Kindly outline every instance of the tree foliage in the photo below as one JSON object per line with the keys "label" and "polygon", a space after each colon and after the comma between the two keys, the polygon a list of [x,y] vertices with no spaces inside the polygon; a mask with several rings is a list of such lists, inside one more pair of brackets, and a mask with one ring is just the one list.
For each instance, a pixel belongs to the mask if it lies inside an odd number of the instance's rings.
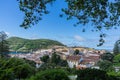
{"label": "tree foliage", "polygon": [[9,45],[7,41],[6,42],[7,36],[7,34],[3,31],[1,31],[0,34],[0,53],[2,56],[6,55],[4,54],[9,52]]}
{"label": "tree foliage", "polygon": [[40,58],[42,62],[43,61],[44,62],[39,69],[39,70],[43,70],[52,69],[59,68],[68,67],[68,64],[66,60],[62,60],[59,55],[56,54],[58,53],[52,53],[52,56],[50,57],[47,55],[44,56]]}
{"label": "tree foliage", "polygon": [[[67,19],[72,19],[73,17],[77,19],[78,20],[77,25],[79,24],[83,24],[84,25],[90,22],[91,22],[91,25],[94,25],[94,29],[99,30],[103,29],[104,28],[109,29],[116,25],[119,26],[120,22],[119,18],[120,12],[119,5],[120,7],[120,1],[118,0],[112,0],[114,1],[106,0],[93,0],[95,1],[89,0],[65,0],[66,4],[67,4],[67,8],[62,8],[62,11],[67,15]],[[32,25],[36,24],[40,19],[41,21],[41,16],[42,18],[43,14],[47,14],[48,12],[47,8],[47,4],[50,4],[57,0],[18,0],[19,2],[20,10],[24,12],[25,16],[23,23],[21,26],[27,28],[31,25]]]}
{"label": "tree foliage", "polygon": [[99,66],[101,70],[108,71],[109,71],[113,70],[113,66],[111,62],[106,60],[102,61],[99,61],[97,65]]}
{"label": "tree foliage", "polygon": [[106,72],[101,70],[95,69],[86,69],[82,70],[78,70],[77,73],[77,77],[78,75],[77,80],[120,80],[116,78],[111,76],[108,76]]}
{"label": "tree foliage", "polygon": [[74,52],[75,55],[78,55],[79,54],[79,50],[77,48]]}
{"label": "tree foliage", "polygon": [[67,60],[62,60],[62,58],[58,64],[59,66],[64,67],[68,67],[68,65]]}
{"label": "tree foliage", "polygon": [[[119,72],[112,71],[107,73],[109,74],[107,75],[110,75],[116,77],[120,77],[120,72],[118,71]],[[118,80],[119,80],[119,79],[118,78]]]}
{"label": "tree foliage", "polygon": [[36,63],[34,61],[28,60],[24,58],[25,63],[27,63],[31,66],[35,68],[36,67]]}
{"label": "tree foliage", "polygon": [[45,55],[39,59],[42,59],[40,60],[46,63],[50,60],[49,57],[49,55]]}
{"label": "tree foliage", "polygon": [[113,65],[118,67],[119,65],[120,67],[120,54],[116,54],[118,55],[115,55],[113,62],[114,60],[114,64]]}
{"label": "tree foliage", "polygon": [[[100,37],[99,43],[98,46],[101,46],[105,42],[104,37],[106,36],[102,31],[103,29],[107,29],[108,30],[114,28],[116,29],[117,27],[115,26],[120,26],[120,11],[119,7],[120,5],[120,1],[118,0],[93,0],[64,0],[66,3],[67,7],[61,9],[63,13],[63,14],[60,14],[61,18],[64,15],[68,16],[67,17],[67,20],[76,19],[77,21],[74,25],[76,26],[80,24],[84,25],[84,26],[88,24],[91,25],[91,31],[97,31],[101,32]],[[19,4],[20,10],[25,14],[23,22],[21,25],[21,27],[28,28],[33,25],[38,23],[41,19],[42,21],[42,16],[49,13],[49,10],[47,9],[47,5],[50,4],[54,3],[57,0],[18,0]],[[86,27],[82,27],[84,32],[86,29]]]}
{"label": "tree foliage", "polygon": [[120,40],[117,40],[114,45],[113,51],[115,55],[119,54],[120,53],[120,49],[119,44],[120,46]]}
{"label": "tree foliage", "polygon": [[92,29],[98,30],[98,31],[104,28],[106,29],[110,29],[112,27],[116,25],[119,25],[120,21],[119,23],[120,19],[119,21],[120,9],[119,10],[120,1],[118,0],[112,0],[114,1],[106,0],[93,0],[95,1],[89,0],[64,0],[67,2],[68,6],[68,7],[63,9],[63,13],[64,11],[65,13],[68,17],[68,19],[72,19],[73,17],[77,19],[78,19],[78,21],[76,25],[81,24],[83,24],[84,25],[89,23],[90,21],[91,23],[92,24],[94,28]]}
{"label": "tree foliage", "polygon": [[114,57],[114,55],[110,53],[105,53],[101,55],[101,59],[104,60],[106,60],[112,62]]}
{"label": "tree foliage", "polygon": [[[6,77],[8,76],[8,78],[11,77],[9,78],[12,80],[14,80],[16,78],[17,79],[24,79],[29,77],[35,73],[35,71],[34,67],[33,67],[28,63],[26,63],[23,59],[13,58],[1,58],[0,61],[0,70],[1,74],[0,72],[1,75],[0,76],[1,80],[10,80],[5,78]],[[13,79],[11,79],[12,78],[15,78]]]}
{"label": "tree foliage", "polygon": [[51,63],[53,63],[57,65],[60,61],[61,60],[59,55],[58,55],[55,53],[53,53],[51,59]]}
{"label": "tree foliage", "polygon": [[30,78],[30,80],[70,80],[65,72],[65,71],[58,69],[53,69],[51,70],[46,70],[41,72]]}
{"label": "tree foliage", "polygon": [[47,4],[49,4],[53,2],[55,0],[16,0],[19,1],[19,6],[21,11],[23,11],[25,15],[23,23],[22,22],[21,27],[27,28],[31,26],[32,25],[37,24],[39,20],[41,20],[43,15],[46,14],[50,13],[49,12],[47,9]]}
{"label": "tree foliage", "polygon": [[63,67],[67,67],[68,65],[67,61],[66,60],[62,60],[60,56],[55,53],[53,53],[51,59],[51,63],[55,64],[55,65]]}
{"label": "tree foliage", "polygon": [[0,67],[0,80],[14,80],[15,78],[14,74],[12,69],[8,69],[2,70]]}
{"label": "tree foliage", "polygon": [[120,63],[120,54],[116,55],[115,54],[114,61],[116,63]]}
{"label": "tree foliage", "polygon": [[55,64],[51,63],[45,63],[43,64],[42,64],[38,70],[41,71],[45,70],[54,69],[57,67]]}

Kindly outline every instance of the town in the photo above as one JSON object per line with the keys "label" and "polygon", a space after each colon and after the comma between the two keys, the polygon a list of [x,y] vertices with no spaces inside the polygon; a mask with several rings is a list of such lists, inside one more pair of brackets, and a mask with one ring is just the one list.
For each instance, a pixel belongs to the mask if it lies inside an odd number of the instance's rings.
{"label": "town", "polygon": [[0,16],[0,80],[120,80],[120,0],[0,0],[0,11],[1,9]]}
{"label": "town", "polygon": [[[92,48],[80,47],[71,47],[59,46],[55,46],[51,49],[43,49],[32,52],[34,53],[29,53],[25,54],[27,53],[23,54],[25,53],[15,54],[10,54],[11,57],[24,58],[28,60],[34,61],[36,64],[37,69],[39,67],[41,67],[39,66],[43,63],[40,59],[40,57],[44,57],[42,56],[47,55],[51,57],[52,53],[55,52],[62,58],[60,59],[67,60],[69,67],[72,68],[76,67],[76,69],[92,68],[96,68],[99,69],[99,67],[94,65],[100,60],[100,56],[105,53],[106,53],[106,50],[96,50]],[[78,52],[76,55],[75,52],[77,49],[78,51]]]}

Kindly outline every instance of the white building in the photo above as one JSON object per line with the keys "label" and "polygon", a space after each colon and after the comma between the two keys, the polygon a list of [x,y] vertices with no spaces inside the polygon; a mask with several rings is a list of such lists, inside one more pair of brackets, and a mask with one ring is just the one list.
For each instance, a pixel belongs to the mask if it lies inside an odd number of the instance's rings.
{"label": "white building", "polygon": [[77,55],[70,55],[72,56],[67,56],[67,59],[68,65],[70,68],[74,68],[74,67],[79,65],[79,62],[81,58],[81,56]]}

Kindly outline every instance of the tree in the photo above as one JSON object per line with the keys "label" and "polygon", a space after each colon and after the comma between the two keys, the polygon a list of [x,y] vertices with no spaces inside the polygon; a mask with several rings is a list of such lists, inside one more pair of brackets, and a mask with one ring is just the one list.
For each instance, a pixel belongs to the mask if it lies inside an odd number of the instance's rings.
{"label": "tree", "polygon": [[77,80],[120,80],[118,79],[115,77],[114,77],[107,75],[108,74],[104,71],[96,69],[86,69],[82,70],[78,70],[77,73],[77,77],[78,75]]}
{"label": "tree", "polygon": [[43,64],[42,64],[38,70],[41,71],[45,70],[54,69],[57,67],[55,64],[51,63],[45,63]]}
{"label": "tree", "polygon": [[31,64],[29,65],[35,68],[36,67],[36,63],[34,61],[28,60],[25,58],[24,59],[25,63]]}
{"label": "tree", "polygon": [[40,60],[46,63],[50,60],[49,57],[49,55],[45,55],[39,59],[42,59]]}
{"label": "tree", "polygon": [[21,64],[23,65],[19,65],[15,67],[14,68],[14,73],[16,78],[20,79],[24,79],[28,78],[35,73],[34,68],[29,65],[30,64]]}
{"label": "tree", "polygon": [[0,69],[0,80],[14,80],[15,78],[12,68],[4,70]]}
{"label": "tree", "polygon": [[58,55],[55,53],[53,53],[51,59],[51,63],[55,64],[56,66],[67,67],[68,65],[67,61],[66,60],[62,60],[59,55]]}
{"label": "tree", "polygon": [[[12,75],[14,76],[11,76],[17,79],[24,79],[29,77],[35,73],[35,71],[34,67],[33,67],[29,64],[24,61],[23,59],[13,58],[1,58],[0,61],[0,70],[4,71],[3,72],[3,73],[2,77],[3,76],[7,76],[6,74],[8,70],[9,71],[10,70],[9,74],[8,72],[8,76],[9,76]],[[5,78],[3,77],[3,79],[0,79],[3,80],[10,80],[8,79],[4,79]],[[13,78],[12,80],[14,80]]]}
{"label": "tree", "polygon": [[61,61],[60,56],[55,53],[53,53],[51,59],[51,63],[53,63],[57,65],[60,61]]}
{"label": "tree", "polygon": [[4,54],[9,52],[9,48],[7,40],[6,42],[7,34],[5,32],[1,31],[0,34],[0,55],[3,55],[1,56],[6,55]]}
{"label": "tree", "polygon": [[103,71],[95,69],[83,69],[85,70],[81,70],[77,71],[77,76],[78,74],[77,80],[107,80],[106,77],[107,76],[105,71]]}
{"label": "tree", "polygon": [[116,63],[120,63],[120,54],[116,55],[115,54],[114,61]]}
{"label": "tree", "polygon": [[[114,28],[116,29],[117,27],[115,26],[120,26],[120,11],[119,7],[120,5],[120,1],[118,0],[93,0],[65,0],[67,7],[61,9],[63,12],[63,14],[60,14],[61,18],[62,17],[64,13],[67,16],[67,20],[76,19],[77,21],[74,25],[76,26],[80,24],[84,25],[85,26],[87,24],[91,25],[91,30],[93,31],[97,31],[101,32],[100,34],[100,38],[98,46],[101,46],[105,42],[104,37],[106,36],[102,29],[104,29],[108,30]],[[21,25],[21,27],[28,28],[33,25],[37,24],[41,19],[42,21],[42,17],[44,14],[48,14],[50,12],[47,9],[47,5],[50,4],[51,4],[57,0],[18,0],[20,9],[25,15],[23,22]],[[83,27],[83,31],[85,31],[86,27]]]}
{"label": "tree", "polygon": [[43,70],[52,69],[63,67],[68,67],[68,64],[66,60],[62,60],[59,55],[58,55],[55,53],[53,53],[50,59],[48,55],[45,55],[39,59],[42,59],[40,60],[44,62],[39,69],[39,70]]}
{"label": "tree", "polygon": [[51,69],[53,70],[48,70],[42,71],[37,74],[36,75],[31,77],[30,80],[70,80],[67,75],[65,71],[58,69]]}
{"label": "tree", "polygon": [[113,66],[111,62],[106,60],[102,61],[99,61],[97,65],[101,68],[100,69],[105,71],[109,71],[113,69]]}
{"label": "tree", "polygon": [[79,50],[77,48],[74,52],[75,55],[78,55],[79,54]]}
{"label": "tree", "polygon": [[[65,0],[66,4],[67,4],[67,8],[62,8],[62,10],[67,16],[68,21],[69,19],[76,18],[78,20],[77,25],[79,24],[83,24],[84,25],[90,22],[92,23],[90,24],[93,24],[95,28],[94,29],[100,30],[104,28],[109,29],[116,25],[119,25],[120,21],[119,23],[120,8],[119,10],[120,1],[118,0],[108,1],[110,0],[94,0],[96,1],[88,0]],[[35,24],[40,20],[41,20],[43,15],[46,14],[50,13],[49,12],[47,9],[47,5],[50,4],[51,4],[57,0],[18,0],[20,8],[20,10],[24,12],[25,15],[23,23],[21,26],[25,28],[31,27],[30,26]]]}
{"label": "tree", "polygon": [[47,4],[49,4],[55,1],[56,0],[16,0],[20,2],[19,3],[20,10],[24,12],[25,16],[22,25],[21,23],[21,27],[28,28],[33,25],[39,23],[37,22],[43,18],[41,17],[45,14],[48,14],[49,12],[47,9]]}
{"label": "tree", "polygon": [[114,55],[110,53],[105,53],[101,55],[101,59],[103,60],[107,60],[111,62],[113,61]]}
{"label": "tree", "polygon": [[115,55],[119,54],[120,53],[120,49],[119,44],[120,44],[120,40],[117,40],[114,45],[114,47],[113,51]]}
{"label": "tree", "polygon": [[60,62],[58,64],[59,66],[64,67],[68,67],[68,64],[66,60],[60,60]]}

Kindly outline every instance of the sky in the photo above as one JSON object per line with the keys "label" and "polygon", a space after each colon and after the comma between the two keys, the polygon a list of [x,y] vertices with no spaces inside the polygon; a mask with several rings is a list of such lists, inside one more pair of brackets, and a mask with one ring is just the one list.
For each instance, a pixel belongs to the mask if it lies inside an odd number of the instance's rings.
{"label": "sky", "polygon": [[37,24],[27,29],[22,28],[19,26],[22,22],[24,17],[24,14],[19,10],[19,6],[17,0],[0,0],[0,31],[3,31],[7,33],[8,37],[16,36],[19,37],[30,39],[50,39],[59,41],[68,46],[80,46],[93,48],[100,49],[110,49],[112,50],[114,46],[115,41],[119,39],[120,37],[120,29],[114,30],[114,29],[107,31],[105,31],[107,35],[105,39],[106,41],[103,46],[99,47],[97,47],[97,46],[99,39],[99,32],[91,32],[90,29],[91,26],[89,25],[90,24],[86,25],[86,32],[82,32],[82,31],[81,27],[85,27],[82,25],[78,25],[80,26],[74,27],[73,25],[76,21],[75,19],[67,21],[65,17],[61,18],[60,19],[59,14],[62,13],[61,8],[61,7],[65,7],[65,6],[64,2],[61,2],[61,0],[57,0],[52,6],[48,6],[49,11],[50,9],[50,14],[45,15],[43,16],[41,21]]}

